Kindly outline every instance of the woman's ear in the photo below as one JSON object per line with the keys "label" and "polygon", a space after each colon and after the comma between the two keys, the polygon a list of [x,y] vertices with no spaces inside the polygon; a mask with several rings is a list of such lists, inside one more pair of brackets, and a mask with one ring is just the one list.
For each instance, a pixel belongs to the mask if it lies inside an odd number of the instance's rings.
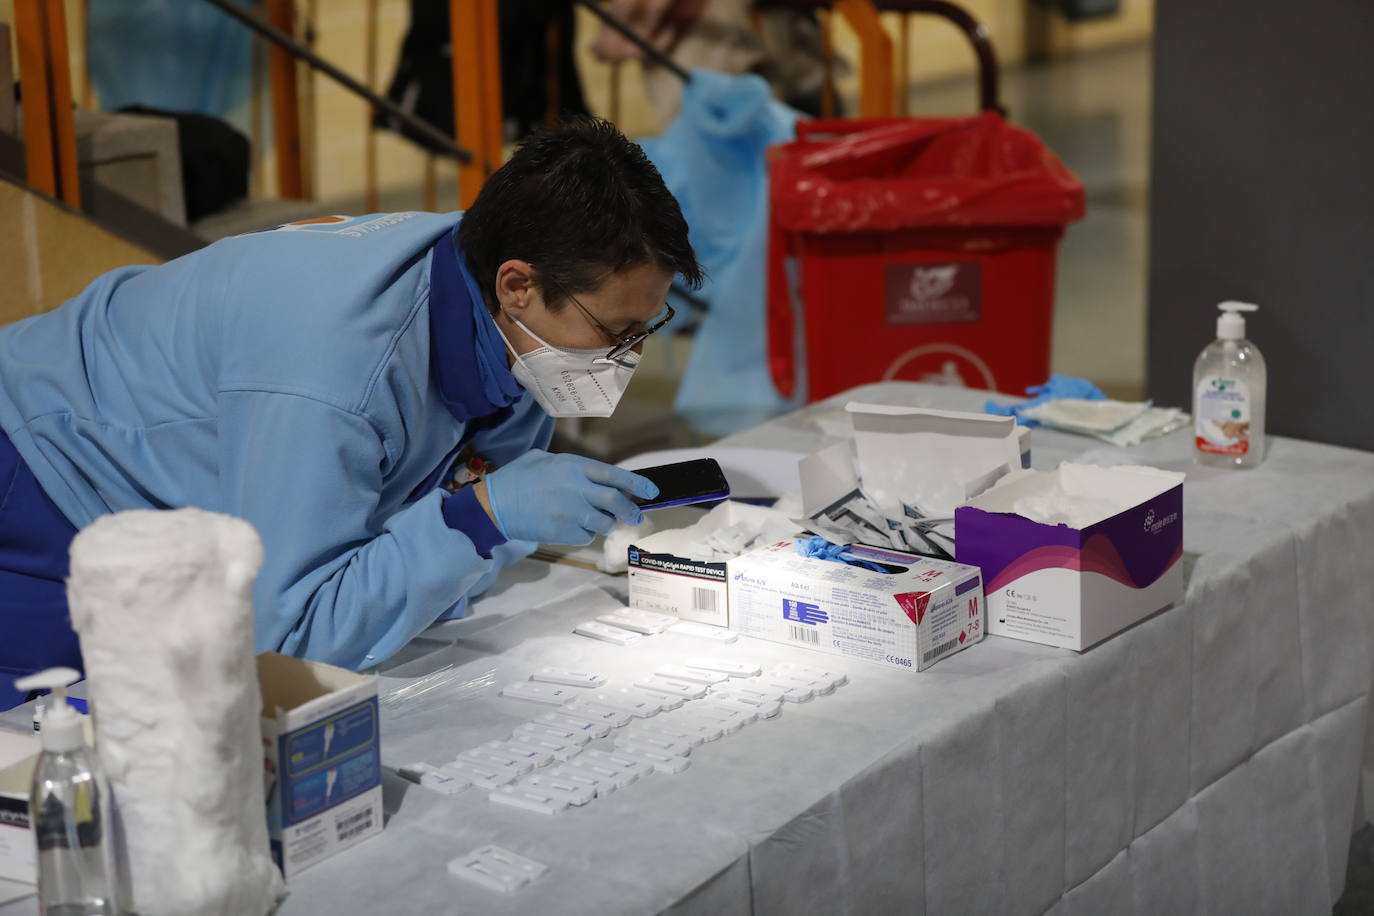
{"label": "woman's ear", "polygon": [[539,297],[539,290],[534,281],[534,268],[528,262],[518,259],[513,259],[502,262],[498,267],[494,286],[498,309],[519,316],[532,306]]}

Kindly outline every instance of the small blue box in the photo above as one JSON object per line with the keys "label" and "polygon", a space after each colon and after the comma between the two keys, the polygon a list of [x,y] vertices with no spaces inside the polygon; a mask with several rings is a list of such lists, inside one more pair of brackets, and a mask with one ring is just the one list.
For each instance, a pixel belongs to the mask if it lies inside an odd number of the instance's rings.
{"label": "small blue box", "polygon": [[258,656],[259,681],[263,700],[262,729],[267,777],[267,812],[273,857],[287,879],[309,867],[382,831],[381,766],[377,679],[333,666],[268,652]]}

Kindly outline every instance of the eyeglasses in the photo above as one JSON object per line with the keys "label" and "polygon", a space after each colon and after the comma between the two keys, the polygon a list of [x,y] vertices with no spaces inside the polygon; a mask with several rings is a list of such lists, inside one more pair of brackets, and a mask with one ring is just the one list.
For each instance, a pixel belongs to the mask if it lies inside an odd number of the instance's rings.
{"label": "eyeglasses", "polygon": [[614,360],[626,353],[671,321],[675,314],[675,310],[668,303],[664,303],[665,314],[642,330],[630,333],[619,333],[612,330],[601,321],[561,284],[550,276],[549,279],[600,329],[609,337],[617,342],[606,355],[606,360]]}

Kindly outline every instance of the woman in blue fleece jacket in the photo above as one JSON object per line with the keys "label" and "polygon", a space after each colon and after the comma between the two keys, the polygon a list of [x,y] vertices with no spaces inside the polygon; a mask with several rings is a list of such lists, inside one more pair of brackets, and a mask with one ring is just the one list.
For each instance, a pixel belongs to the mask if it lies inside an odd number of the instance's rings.
{"label": "woman in blue fleece jacket", "polygon": [[[79,648],[68,623],[64,589],[68,546],[76,531],[103,513],[140,508],[199,507],[248,519],[264,539],[266,558],[255,589],[256,646],[357,668],[385,659],[433,621],[466,614],[468,600],[538,542],[585,543],[619,519],[636,524],[641,515],[628,497],[654,493],[646,479],[588,459],[546,453],[555,416],[608,416],[632,371],[645,337],[672,316],[664,301],[674,274],[697,286],[701,277],[677,203],[641,151],[605,122],[581,119],[532,138],[491,178],[466,214],[403,213],[325,218],[223,240],[162,266],[115,269],[55,311],[0,329],[0,709],[23,698],[8,691],[13,678],[53,664],[79,665]],[[496,468],[475,484],[462,486],[473,463]]]}

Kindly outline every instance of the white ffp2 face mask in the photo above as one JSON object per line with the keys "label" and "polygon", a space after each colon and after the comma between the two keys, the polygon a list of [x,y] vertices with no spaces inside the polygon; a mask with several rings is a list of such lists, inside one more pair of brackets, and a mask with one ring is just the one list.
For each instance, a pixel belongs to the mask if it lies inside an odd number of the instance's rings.
{"label": "white ffp2 face mask", "polygon": [[510,317],[513,322],[542,346],[525,354],[519,354],[497,325],[498,330],[515,360],[511,371],[518,383],[531,394],[549,416],[556,418],[611,416],[626,388],[640,359],[640,354],[628,352],[611,361],[604,356],[612,348],[586,349],[559,348],[547,343],[516,318]]}

